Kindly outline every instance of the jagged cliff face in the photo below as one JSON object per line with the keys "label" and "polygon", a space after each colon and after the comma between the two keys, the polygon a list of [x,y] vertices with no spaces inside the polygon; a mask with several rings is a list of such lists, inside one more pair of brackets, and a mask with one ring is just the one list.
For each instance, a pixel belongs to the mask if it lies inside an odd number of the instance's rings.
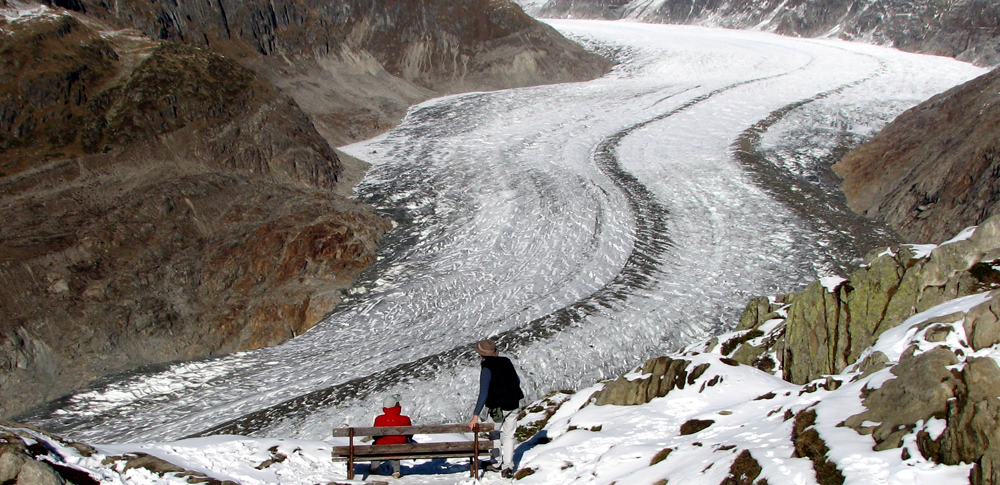
{"label": "jagged cliff face", "polygon": [[722,0],[549,0],[540,4],[532,2],[528,11],[540,17],[609,18],[627,18],[650,22],[689,24],[745,29],[762,29],[782,34],[807,37],[826,36],[877,43],[909,51],[954,57],[982,65],[995,65],[1000,62],[1000,6],[990,0],[973,0],[957,2],[881,0],[763,0],[740,1]]}
{"label": "jagged cliff face", "polygon": [[323,135],[339,144],[366,138],[396,124],[410,105],[434,96],[472,90],[484,90],[590,79],[608,70],[608,62],[586,52],[551,29],[527,16],[516,4],[506,0],[451,1],[447,0],[370,2],[363,0],[256,1],[174,2],[59,0],[54,3],[141,30],[152,37],[195,45],[208,46],[233,57],[256,70],[297,100]]}
{"label": "jagged cliff face", "polygon": [[[1000,481],[1000,440],[994,432],[1000,422],[1000,408],[995,402],[1000,389],[1000,369],[993,358],[983,356],[1000,344],[1000,294],[995,289],[1000,286],[1000,217],[991,217],[973,230],[935,248],[907,245],[874,251],[862,266],[845,280],[812,283],[803,292],[774,299],[757,299],[749,304],[738,328],[739,336],[723,344],[723,352],[738,362],[781,374],[787,381],[802,384],[853,369],[859,378],[889,368],[893,377],[885,383],[862,394],[864,410],[843,424],[872,437],[875,451],[903,448],[903,437],[914,433],[921,423],[940,418],[946,429],[935,437],[926,432],[916,432],[916,445],[923,456],[941,464],[973,463],[970,482],[978,485]],[[879,337],[915,315],[960,297],[985,294],[984,302],[968,310],[926,317],[910,330],[914,343],[894,357],[872,347]]]}
{"label": "jagged cliff face", "polygon": [[908,240],[918,242],[934,241],[1000,213],[1000,93],[1000,71],[993,71],[974,80],[941,94],[902,114],[867,143],[849,153],[833,169],[844,178],[843,189],[853,210],[870,218],[883,220]]}

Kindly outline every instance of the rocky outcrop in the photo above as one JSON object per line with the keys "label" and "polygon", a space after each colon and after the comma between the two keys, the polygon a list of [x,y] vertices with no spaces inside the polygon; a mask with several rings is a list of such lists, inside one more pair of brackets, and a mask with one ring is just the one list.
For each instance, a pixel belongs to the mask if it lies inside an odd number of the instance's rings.
{"label": "rocky outcrop", "polygon": [[[1000,275],[993,266],[1000,256],[1000,217],[993,217],[982,224],[966,237],[931,249],[926,246],[903,246],[880,249],[869,254],[864,264],[846,279],[829,279],[811,283],[801,293],[785,296],[772,302],[758,299],[749,304],[737,330],[739,334],[723,353],[745,364],[761,367],[761,356],[771,356],[786,381],[802,384],[825,375],[839,373],[858,360],[883,332],[900,324],[909,317],[946,301],[994,288]],[[984,326],[982,340],[992,340],[992,334]],[[942,316],[942,321],[954,321]]]}
{"label": "rocky outcrop", "polygon": [[[843,424],[873,438],[875,451],[902,448],[904,437],[916,431],[918,450],[923,456],[936,462],[952,465],[963,463],[974,464],[969,483],[978,484],[997,483],[1000,478],[1000,436],[996,431],[1000,420],[1000,407],[996,398],[1000,393],[1000,368],[993,358],[969,356],[964,350],[940,346],[923,347],[919,342],[909,347],[891,368],[892,378],[875,389],[865,389],[864,402],[865,411],[846,420]],[[975,308],[967,314],[956,315],[952,319],[967,332],[994,332],[998,327],[997,309],[1000,305],[1000,294],[995,293],[991,301]],[[918,329],[918,339],[923,342],[942,342],[955,332],[954,326],[925,321]],[[932,421],[944,423],[943,429],[934,435],[922,428]],[[978,344],[991,347],[1000,343],[1000,339],[992,338],[987,341],[981,340]]]}
{"label": "rocky outcrop", "polygon": [[[692,361],[662,356],[647,361],[640,367],[625,375],[605,383],[601,390],[594,395],[595,405],[636,405],[648,403],[655,398],[664,396],[674,389],[682,389],[687,385],[699,385],[703,388],[718,385],[722,380],[717,376],[699,381],[710,367],[711,363],[702,363],[688,369]],[[721,363],[734,366],[739,364],[732,359],[722,358]]]}
{"label": "rocky outcrop", "polygon": [[96,377],[142,365],[272,345],[307,330],[336,305],[340,294],[373,259],[378,239],[391,225],[368,208],[335,195],[343,165],[292,100],[240,64],[202,48],[153,41],[133,32],[104,33],[90,21],[51,11],[5,25],[0,58],[11,81],[0,87],[0,121],[3,125],[0,190],[4,206],[0,231],[0,415],[11,416],[36,403],[57,397]]}
{"label": "rocky outcrop", "polygon": [[829,36],[875,43],[910,51],[953,57],[982,65],[1000,64],[1000,50],[996,41],[1000,35],[1000,6],[989,0],[974,0],[958,2],[940,2],[929,0],[902,2],[890,0],[772,0],[730,1],[704,0],[550,0],[532,8],[528,11],[542,18],[623,18],[651,22],[715,26],[728,28],[765,30],[787,35],[810,37]]}
{"label": "rocky outcrop", "polygon": [[833,167],[843,178],[843,188],[851,209],[870,218],[884,221],[909,241],[918,242],[938,241],[1000,212],[1000,115],[1000,71],[996,70],[937,96],[903,113],[879,132],[873,139],[850,152]]}
{"label": "rocky outcrop", "polygon": [[[940,246],[905,246],[876,251],[848,280],[829,280],[812,284],[799,294],[786,296],[784,301],[756,299],[748,305],[738,330],[721,352],[745,364],[759,366],[761,355],[774,355],[783,379],[803,385],[826,376],[827,389],[832,382],[829,376],[853,370],[856,379],[887,371],[892,377],[862,393],[865,410],[842,423],[873,438],[873,450],[904,449],[904,459],[910,451],[905,448],[904,437],[916,435],[919,452],[927,459],[946,464],[974,463],[970,480],[974,485],[1000,482],[1000,436],[995,432],[1000,418],[996,397],[1000,392],[1000,368],[993,359],[973,355],[1000,345],[1000,302],[998,262],[1000,255],[1000,217],[991,217],[981,225]],[[964,296],[988,292],[988,301],[965,311],[926,317],[911,327],[908,347],[897,357],[871,348],[879,336],[920,312]],[[936,420],[944,424],[937,433],[928,432],[928,423]]]}
{"label": "rocky outcrop", "polygon": [[[853,442],[832,453],[830,430],[848,428],[871,438],[871,449],[890,452],[911,466],[919,462],[971,466],[970,483],[980,485],[1000,482],[1000,368],[995,359],[1000,343],[1000,217],[995,217],[939,246],[904,246],[878,250],[849,278],[823,278],[800,293],[750,300],[735,331],[691,346],[677,356],[655,358],[619,378],[605,382],[588,402],[597,405],[642,405],[657,398],[676,399],[679,407],[686,407],[703,395],[706,406],[681,425],[676,439],[667,442],[682,450],[684,437],[710,429],[721,420],[731,429],[744,427],[727,416],[758,412],[777,423],[790,421],[792,456],[811,459],[818,483],[843,484],[847,475],[836,460]],[[749,455],[735,460],[725,483],[741,480],[748,484],[761,473]],[[719,406],[719,395],[747,393],[749,382],[758,382],[772,391]],[[743,363],[778,375],[798,386],[778,385],[746,369],[729,373],[723,369]],[[691,446],[737,451],[741,444],[701,436]],[[584,419],[596,430],[592,413]],[[652,410],[670,409],[670,401]]]}

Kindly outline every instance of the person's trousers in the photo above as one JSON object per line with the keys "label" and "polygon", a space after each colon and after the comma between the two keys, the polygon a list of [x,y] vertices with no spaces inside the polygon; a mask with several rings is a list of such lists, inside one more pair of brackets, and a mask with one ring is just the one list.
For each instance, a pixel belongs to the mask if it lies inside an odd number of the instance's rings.
{"label": "person's trousers", "polygon": [[[400,460],[387,460],[390,462],[392,469],[395,474],[400,472]],[[382,462],[380,461],[372,461],[370,464],[370,469],[373,474],[377,474],[377,471],[380,466]]]}
{"label": "person's trousers", "polygon": [[519,409],[503,410],[503,419],[498,423],[491,417],[492,422],[499,424],[499,435],[497,440],[496,432],[492,433],[494,450],[491,454],[493,459],[500,465],[502,470],[510,469],[514,469],[515,432],[517,427],[517,420],[519,413]]}

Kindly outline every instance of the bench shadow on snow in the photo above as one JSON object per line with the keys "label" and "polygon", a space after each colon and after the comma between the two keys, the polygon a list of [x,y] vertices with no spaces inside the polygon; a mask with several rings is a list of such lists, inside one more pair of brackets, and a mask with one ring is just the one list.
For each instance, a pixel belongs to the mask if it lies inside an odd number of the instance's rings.
{"label": "bench shadow on snow", "polygon": [[[431,475],[469,473],[469,462],[464,459],[452,459],[438,458],[426,460],[403,460],[400,467],[401,475]],[[516,468],[519,468],[524,453],[537,445],[547,443],[549,439],[546,431],[542,430],[530,439],[518,445],[515,449],[514,459]],[[379,475],[371,475],[368,462],[356,462],[354,466],[355,475],[362,477],[362,481],[367,481],[370,477],[383,476],[387,477],[393,472],[388,461],[384,461],[379,468]],[[483,473],[482,466],[479,473]]]}
{"label": "bench shadow on snow", "polygon": [[[402,476],[415,475],[431,475],[469,473],[470,466],[468,460],[438,458],[426,460],[403,460],[401,464],[400,471]],[[393,471],[386,460],[379,468],[379,474],[375,475],[371,474],[368,462],[356,462],[354,466],[355,475],[362,477],[363,482],[367,480],[371,477],[375,477],[379,476],[388,477]]]}

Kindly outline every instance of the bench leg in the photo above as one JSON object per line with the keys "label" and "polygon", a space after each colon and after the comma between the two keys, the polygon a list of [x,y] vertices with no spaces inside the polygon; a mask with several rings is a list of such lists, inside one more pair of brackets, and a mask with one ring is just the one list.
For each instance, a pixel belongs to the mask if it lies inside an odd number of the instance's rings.
{"label": "bench leg", "polygon": [[353,459],[349,459],[347,463],[347,477],[350,481],[354,479],[354,464]]}
{"label": "bench leg", "polygon": [[479,463],[479,425],[477,424],[473,431],[473,437],[474,447],[473,454],[471,458],[470,468],[472,478],[479,479],[478,473]]}

